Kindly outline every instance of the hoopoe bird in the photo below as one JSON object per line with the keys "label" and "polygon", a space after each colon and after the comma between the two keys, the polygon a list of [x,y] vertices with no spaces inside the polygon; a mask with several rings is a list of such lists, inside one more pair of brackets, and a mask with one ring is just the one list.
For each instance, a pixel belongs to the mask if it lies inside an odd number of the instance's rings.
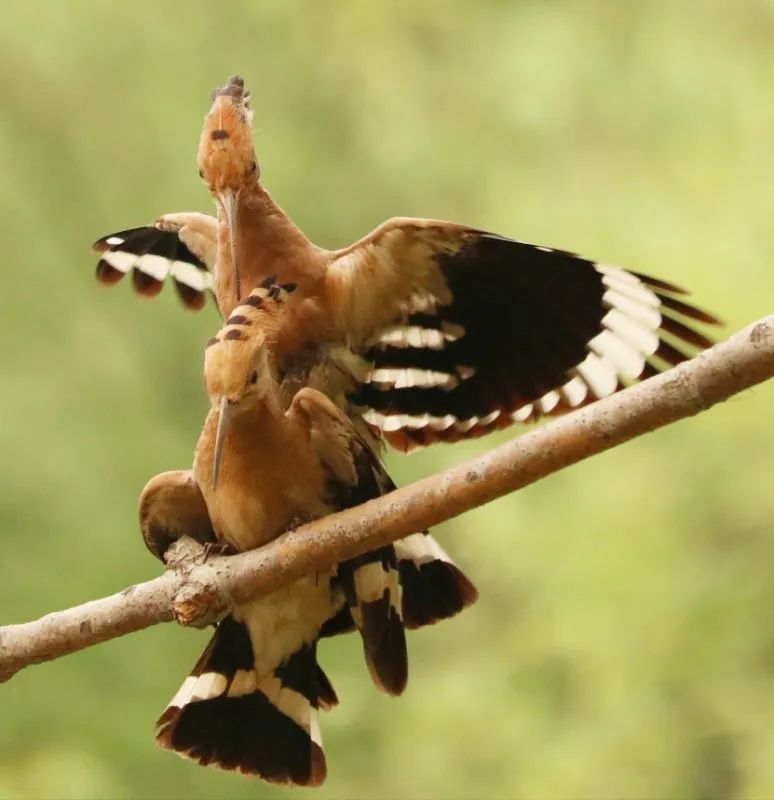
{"label": "hoopoe bird", "polygon": [[454,223],[424,219],[394,218],[347,248],[331,251],[315,246],[271,198],[262,181],[252,139],[252,117],[242,79],[235,76],[213,94],[213,104],[205,120],[197,153],[200,173],[217,204],[218,218],[199,213],[166,213],[152,225],[114,233],[97,241],[99,281],[111,285],[130,272],[137,292],[153,297],[170,278],[187,308],[200,309],[211,290],[223,315],[227,317],[242,298],[268,277],[299,285],[292,302],[294,319],[275,346],[289,401],[295,388],[312,385],[330,397],[358,426],[402,451],[439,441],[451,442],[577,408],[681,362],[713,343],[699,327],[719,320],[685,301],[685,292],[671,283],[548,247],[538,246]]}
{"label": "hoopoe bird", "polygon": [[[376,685],[389,694],[401,694],[407,682],[406,628],[429,624],[457,612],[477,599],[476,589],[428,534],[417,534],[339,565],[333,572],[308,576],[266,596],[238,605],[218,626],[210,644],[157,723],[157,740],[163,745],[202,764],[259,776],[273,782],[318,785],[325,779],[326,769],[317,712],[337,704],[336,692],[316,660],[318,638],[355,629],[361,634],[366,662]],[[288,321],[290,287],[268,285],[250,291],[205,350],[205,384],[212,405],[196,448],[193,470],[163,473],[150,481],[140,497],[140,523],[148,548],[159,557],[183,533],[204,542],[216,542],[238,552],[261,546],[296,524],[365,502],[394,488],[372,451],[340,409],[322,393],[307,386],[298,391],[287,409],[283,404],[273,345]]]}

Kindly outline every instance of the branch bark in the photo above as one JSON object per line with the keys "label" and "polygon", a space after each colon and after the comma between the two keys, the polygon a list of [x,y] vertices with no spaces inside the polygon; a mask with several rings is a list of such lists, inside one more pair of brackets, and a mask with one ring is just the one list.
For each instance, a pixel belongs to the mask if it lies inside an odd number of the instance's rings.
{"label": "branch bark", "polygon": [[703,411],[741,391],[774,376],[774,316],[768,316],[675,369],[556,420],[445,471],[419,481],[356,508],[336,513],[290,532],[259,549],[231,557],[213,557],[204,561],[200,547],[185,539],[175,546],[167,571],[160,577],[128,588],[119,593],[51,614],[32,622],[0,627],[0,681],[7,680],[21,669],[175,618],[183,624],[202,626],[210,623],[236,602],[270,591],[312,572],[326,570],[341,561],[449,519],[639,435]]}

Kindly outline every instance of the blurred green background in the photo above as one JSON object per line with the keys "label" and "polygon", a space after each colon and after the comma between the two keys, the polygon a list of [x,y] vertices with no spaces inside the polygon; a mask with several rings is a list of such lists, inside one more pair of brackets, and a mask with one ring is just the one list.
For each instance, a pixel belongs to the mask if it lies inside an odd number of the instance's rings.
{"label": "blurred green background", "polygon": [[[152,221],[161,212],[212,208],[195,166],[196,144],[210,89],[238,70],[253,91],[257,150],[267,187],[316,242],[344,246],[393,214],[448,218],[650,272],[694,289],[697,301],[726,318],[729,332],[774,310],[774,3],[712,1],[436,2],[94,2],[38,0],[4,5],[0,40],[0,217],[4,286],[1,296],[0,623],[23,621],[154,576],[160,571],[139,540],[135,502],[146,480],[160,470],[189,466],[206,405],[201,383],[201,346],[218,324],[215,313],[183,314],[171,290],[152,302],[137,301],[126,284],[107,291],[95,285],[90,242],[107,232]],[[773,384],[753,390],[702,416],[628,444],[437,529],[436,533],[481,589],[480,603],[457,619],[410,636],[411,678],[405,697],[389,700],[372,689],[355,637],[325,644],[321,658],[341,697],[341,706],[323,719],[330,778],[317,796],[336,798],[774,798],[774,597]],[[167,624],[25,672],[0,687],[0,798],[277,798],[292,792],[197,767],[155,747],[152,726],[205,644],[208,634]],[[405,483],[491,446],[494,438],[388,460],[395,479]]]}

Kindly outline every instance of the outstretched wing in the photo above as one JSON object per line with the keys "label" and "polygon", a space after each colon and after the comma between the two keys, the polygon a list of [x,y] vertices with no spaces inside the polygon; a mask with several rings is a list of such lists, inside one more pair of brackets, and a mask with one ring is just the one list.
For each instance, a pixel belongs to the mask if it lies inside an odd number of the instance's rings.
{"label": "outstretched wing", "polygon": [[212,216],[193,212],[165,215],[152,225],[117,232],[101,238],[92,247],[101,256],[96,269],[97,280],[106,285],[114,285],[130,272],[135,290],[142,296],[155,297],[161,290],[166,280],[171,279],[184,306],[193,310],[199,310],[205,305],[207,292],[213,287],[210,271],[214,265],[217,246],[217,220]]}
{"label": "outstretched wing", "polygon": [[329,269],[335,320],[341,320],[348,336],[373,368],[351,401],[392,445],[404,450],[434,442],[473,437],[510,424],[570,410],[686,360],[713,343],[695,324],[719,324],[716,318],[684,301],[685,291],[661,280],[589,260],[568,252],[541,247],[449,223],[396,218],[350,248],[338,252]]}

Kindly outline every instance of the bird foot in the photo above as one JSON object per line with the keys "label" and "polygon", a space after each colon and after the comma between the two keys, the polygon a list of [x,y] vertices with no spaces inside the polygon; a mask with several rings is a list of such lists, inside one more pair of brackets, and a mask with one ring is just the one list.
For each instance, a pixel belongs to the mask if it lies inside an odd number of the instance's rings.
{"label": "bird foot", "polygon": [[290,519],[285,529],[285,532],[290,532],[294,531],[298,528],[307,523],[311,521],[311,517],[307,516],[295,516]]}
{"label": "bird foot", "polygon": [[230,545],[224,542],[206,542],[203,547],[203,563],[206,563],[210,557],[215,556],[233,555],[238,552]]}

